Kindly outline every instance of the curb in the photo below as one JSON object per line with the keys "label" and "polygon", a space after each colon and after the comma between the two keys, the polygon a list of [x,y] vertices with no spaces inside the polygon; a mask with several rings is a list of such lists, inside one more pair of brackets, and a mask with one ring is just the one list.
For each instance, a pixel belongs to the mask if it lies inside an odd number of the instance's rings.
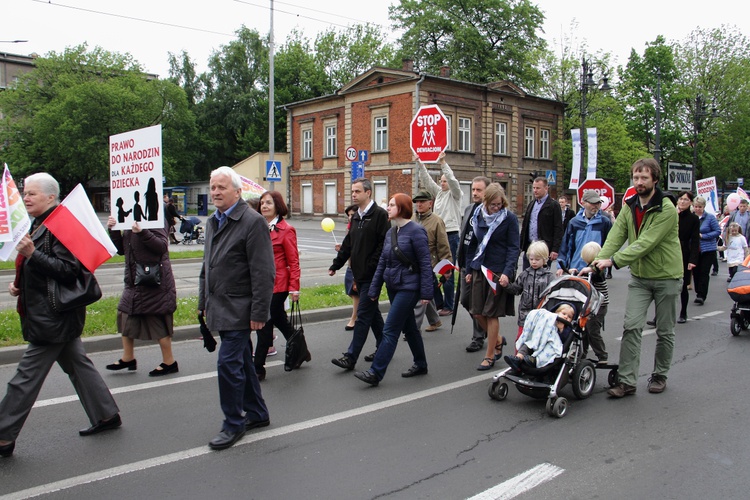
{"label": "curb", "polygon": [[[343,320],[349,318],[351,314],[351,306],[341,306],[325,309],[302,311],[303,324],[312,324],[336,320]],[[110,334],[82,338],[86,353],[91,353],[118,350],[122,348],[121,334]],[[15,364],[19,362],[26,350],[27,345],[22,345],[0,348],[0,365]],[[176,327],[174,327],[173,342],[202,339],[198,324]],[[387,312],[390,307],[389,301],[381,301],[379,304],[381,313]]]}

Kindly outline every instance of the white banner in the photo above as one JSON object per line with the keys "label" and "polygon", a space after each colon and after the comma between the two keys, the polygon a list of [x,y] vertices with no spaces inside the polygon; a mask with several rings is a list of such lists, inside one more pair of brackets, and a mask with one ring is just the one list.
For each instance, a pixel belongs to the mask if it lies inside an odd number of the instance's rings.
{"label": "white banner", "polygon": [[588,156],[587,179],[596,179],[598,146],[597,139],[597,128],[587,128],[587,142]]}
{"label": "white banner", "polygon": [[579,185],[581,162],[581,144],[580,129],[571,129],[572,147],[572,161],[571,178],[568,190],[569,189],[577,190]]}
{"label": "white banner", "polygon": [[710,213],[715,215],[721,213],[721,210],[718,203],[718,191],[715,177],[708,177],[710,178],[701,179],[696,181],[696,192],[697,196],[702,196],[706,201],[705,212]]}

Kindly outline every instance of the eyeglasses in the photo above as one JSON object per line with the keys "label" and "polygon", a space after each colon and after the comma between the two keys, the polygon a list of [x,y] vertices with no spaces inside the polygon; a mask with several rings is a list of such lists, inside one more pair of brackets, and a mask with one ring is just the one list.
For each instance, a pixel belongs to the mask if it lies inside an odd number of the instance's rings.
{"label": "eyeglasses", "polygon": [[501,203],[491,203],[487,205],[491,208],[498,208],[498,209],[503,207],[503,204]]}

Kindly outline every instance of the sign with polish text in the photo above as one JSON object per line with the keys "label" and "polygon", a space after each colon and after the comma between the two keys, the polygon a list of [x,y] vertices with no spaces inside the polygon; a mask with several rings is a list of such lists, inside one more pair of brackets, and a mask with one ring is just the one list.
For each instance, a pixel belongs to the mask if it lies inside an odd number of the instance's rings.
{"label": "sign with polish text", "polygon": [[415,155],[424,163],[437,163],[440,155],[447,147],[448,141],[448,125],[446,117],[437,105],[428,105],[419,108],[410,125],[410,142],[411,148]]}

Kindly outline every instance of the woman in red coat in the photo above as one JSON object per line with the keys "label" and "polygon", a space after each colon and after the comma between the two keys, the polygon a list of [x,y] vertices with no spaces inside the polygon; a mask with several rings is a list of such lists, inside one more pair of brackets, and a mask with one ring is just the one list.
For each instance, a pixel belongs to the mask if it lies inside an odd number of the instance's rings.
{"label": "woman in red coat", "polygon": [[[300,269],[296,230],[282,218],[288,214],[288,209],[280,193],[275,191],[267,191],[261,196],[258,210],[268,223],[273,248],[276,272],[273,294],[270,306],[270,319],[266,324],[264,328],[258,331],[258,344],[255,350],[254,364],[260,380],[264,380],[266,375],[265,362],[269,348],[273,345],[273,330],[274,326],[279,329],[287,341],[293,333],[284,306],[286,300],[289,296],[292,301],[298,301],[300,286]],[[308,351],[305,361],[310,361],[311,357]],[[284,366],[288,371],[291,367]]]}

